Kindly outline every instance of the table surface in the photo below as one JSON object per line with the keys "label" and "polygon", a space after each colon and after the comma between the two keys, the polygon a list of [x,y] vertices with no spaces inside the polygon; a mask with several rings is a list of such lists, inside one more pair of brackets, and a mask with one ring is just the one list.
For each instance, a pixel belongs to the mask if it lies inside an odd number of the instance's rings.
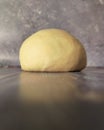
{"label": "table surface", "polygon": [[80,72],[54,73],[27,72],[21,71],[20,68],[0,68],[0,130],[104,130],[104,68],[96,68],[90,67]]}

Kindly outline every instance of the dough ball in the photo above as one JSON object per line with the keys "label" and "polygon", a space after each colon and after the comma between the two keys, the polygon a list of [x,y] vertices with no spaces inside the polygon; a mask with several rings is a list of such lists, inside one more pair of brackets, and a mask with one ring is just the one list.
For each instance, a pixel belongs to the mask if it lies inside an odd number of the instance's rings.
{"label": "dough ball", "polygon": [[41,30],[37,32],[25,40],[22,45],[20,49],[19,60],[20,58],[20,63],[22,70],[29,71],[47,71],[51,72],[70,71],[79,71],[85,68],[86,66],[86,53],[84,48],[80,42],[73,36],[67,32],[63,30],[55,29],[44,29],[46,30]]}

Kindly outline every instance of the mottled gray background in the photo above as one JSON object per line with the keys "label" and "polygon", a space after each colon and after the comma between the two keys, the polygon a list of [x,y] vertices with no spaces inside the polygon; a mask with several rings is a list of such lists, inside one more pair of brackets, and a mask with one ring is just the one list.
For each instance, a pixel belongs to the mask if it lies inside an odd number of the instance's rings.
{"label": "mottled gray background", "polygon": [[0,65],[19,65],[19,58],[18,60],[19,50],[21,44],[24,40],[26,38],[30,35],[38,30],[45,28],[54,28],[52,27],[68,30],[66,31],[70,32],[80,40],[83,44],[84,45],[87,52],[88,62],[88,66],[104,66],[104,0],[0,0]]}

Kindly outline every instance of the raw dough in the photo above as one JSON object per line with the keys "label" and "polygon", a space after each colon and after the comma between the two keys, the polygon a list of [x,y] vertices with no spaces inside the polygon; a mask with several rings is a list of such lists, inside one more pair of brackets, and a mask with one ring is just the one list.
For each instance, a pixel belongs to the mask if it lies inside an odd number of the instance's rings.
{"label": "raw dough", "polygon": [[19,59],[20,59],[21,68],[26,71],[47,71],[51,72],[64,71],[79,71],[85,68],[86,66],[86,53],[84,48],[80,42],[73,36],[67,32],[63,30],[57,29],[44,29],[46,30],[41,30],[31,36],[24,41],[20,49]]}

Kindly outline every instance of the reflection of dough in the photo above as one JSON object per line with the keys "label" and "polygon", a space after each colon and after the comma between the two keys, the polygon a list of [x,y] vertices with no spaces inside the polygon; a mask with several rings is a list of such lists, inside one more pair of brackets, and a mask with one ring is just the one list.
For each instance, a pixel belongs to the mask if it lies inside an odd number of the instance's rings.
{"label": "reflection of dough", "polygon": [[24,41],[24,42],[20,49],[20,61],[21,67],[23,70],[30,71],[78,71],[83,69],[86,65],[86,54],[84,49],[81,43],[74,37],[68,33],[62,30],[54,29],[49,29],[45,30],[42,30],[34,34]]}
{"label": "reflection of dough", "polygon": [[80,90],[80,85],[77,78],[69,73],[36,73],[22,72],[20,76],[20,98],[21,98],[23,102],[32,103],[30,102],[41,103],[50,103],[54,102],[59,103],[72,102],[80,100],[81,101],[88,101],[97,102],[104,101],[104,93],[98,92],[93,90],[85,91],[87,92]]}
{"label": "reflection of dough", "polygon": [[63,73],[59,74],[50,73],[46,74],[48,73],[41,74],[43,73],[36,73],[22,72],[20,76],[20,97],[21,97],[23,101],[32,102],[50,102],[58,102],[73,101],[75,98],[75,96],[78,91],[77,92],[77,87],[73,80],[73,78],[68,74]]}

